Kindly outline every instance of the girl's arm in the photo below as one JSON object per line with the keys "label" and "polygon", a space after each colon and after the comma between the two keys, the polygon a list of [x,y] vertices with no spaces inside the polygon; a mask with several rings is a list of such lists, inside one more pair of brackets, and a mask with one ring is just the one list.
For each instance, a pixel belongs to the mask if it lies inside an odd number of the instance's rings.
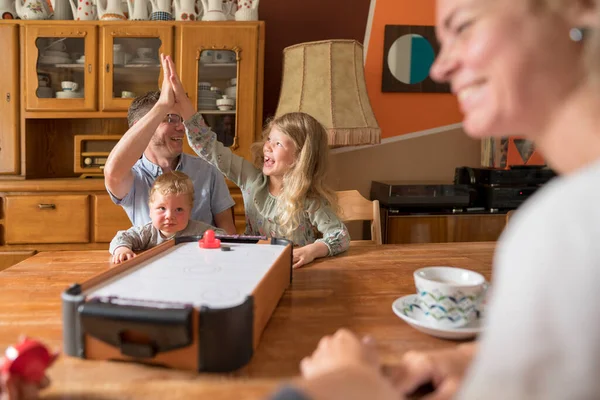
{"label": "girl's arm", "polygon": [[317,258],[336,255],[345,251],[349,248],[350,242],[350,237],[346,226],[329,206],[321,204],[317,210],[313,211],[308,211],[309,218],[312,225],[317,227],[318,231],[324,236],[313,243],[300,248],[294,249],[294,269],[309,263]]}
{"label": "girl's arm", "polygon": [[350,244],[350,236],[346,226],[339,218],[335,212],[327,205],[321,204],[318,209],[313,212],[309,211],[309,217],[313,226],[316,226],[318,230],[322,234],[323,238],[315,240],[315,243],[322,243],[326,245],[329,251],[327,255],[333,256],[341,253],[347,250]]}
{"label": "girl's arm", "polygon": [[242,157],[235,154],[227,147],[217,140],[216,134],[208,127],[206,126],[200,113],[197,113],[188,120],[184,122],[187,138],[192,149],[202,158],[217,168],[228,178],[242,188],[249,182],[254,181],[262,172],[254,167],[252,164]]}

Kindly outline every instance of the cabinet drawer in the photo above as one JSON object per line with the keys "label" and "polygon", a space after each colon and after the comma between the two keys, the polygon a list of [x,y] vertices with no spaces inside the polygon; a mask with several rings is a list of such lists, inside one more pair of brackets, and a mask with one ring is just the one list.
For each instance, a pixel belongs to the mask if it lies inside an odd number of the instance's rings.
{"label": "cabinet drawer", "polygon": [[42,243],[89,243],[89,204],[88,195],[30,195],[32,196],[24,195],[20,196],[6,196],[5,223],[5,244]]}
{"label": "cabinet drawer", "polygon": [[94,242],[110,242],[115,235],[120,230],[124,230],[130,228],[132,225],[126,213],[122,207],[114,204],[108,195],[95,195],[93,198],[94,209],[93,210],[93,222]]}

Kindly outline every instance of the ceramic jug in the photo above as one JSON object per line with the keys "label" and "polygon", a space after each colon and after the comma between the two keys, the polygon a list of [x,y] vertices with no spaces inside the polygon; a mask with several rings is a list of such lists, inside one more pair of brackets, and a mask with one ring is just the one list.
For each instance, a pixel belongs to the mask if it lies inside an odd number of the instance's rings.
{"label": "ceramic jug", "polygon": [[130,20],[149,20],[148,4],[148,0],[127,0],[128,11]]}
{"label": "ceramic jug", "polygon": [[237,4],[238,0],[223,0],[223,11],[225,15],[227,20],[235,20],[235,13],[237,10]]}
{"label": "ceramic jug", "polygon": [[235,13],[235,20],[240,21],[253,21],[258,20],[258,10],[259,0],[245,0],[242,5],[241,0],[238,4],[238,9]]}
{"label": "ceramic jug", "polygon": [[15,6],[15,1],[13,0],[0,0],[0,14],[2,19],[15,19],[17,16],[17,14]]}
{"label": "ceramic jug", "polygon": [[90,0],[69,0],[71,4],[71,11],[73,14],[73,19],[77,21],[91,21],[96,19],[96,7],[94,3]]}
{"label": "ceramic jug", "polygon": [[174,15],[176,20],[181,21],[194,21],[198,19],[197,14],[195,10],[195,0],[173,0],[174,8]]}
{"label": "ceramic jug", "polygon": [[32,20],[38,20],[49,19],[52,15],[52,11],[48,3],[44,0],[16,0],[16,10],[18,15],[21,19]]}
{"label": "ceramic jug", "polygon": [[51,4],[53,9],[53,15],[52,19],[57,20],[72,20],[75,14],[72,14],[72,7],[69,7],[69,0],[51,0]]}
{"label": "ceramic jug", "polygon": [[151,20],[162,20],[164,21],[173,20],[171,8],[171,4],[170,0],[150,0],[152,5],[152,9]]}
{"label": "ceramic jug", "polygon": [[70,0],[71,9],[75,20],[96,20],[96,11],[93,2],[88,0]]}
{"label": "ceramic jug", "polygon": [[203,10],[204,8],[204,13],[202,19],[204,21],[224,21],[227,19],[223,11],[223,5],[222,0],[202,0]]}
{"label": "ceramic jug", "polygon": [[114,20],[125,20],[127,19],[122,11],[121,0],[104,0],[105,2],[104,4],[102,0],[97,0],[97,6],[99,18],[101,20],[107,21]]}

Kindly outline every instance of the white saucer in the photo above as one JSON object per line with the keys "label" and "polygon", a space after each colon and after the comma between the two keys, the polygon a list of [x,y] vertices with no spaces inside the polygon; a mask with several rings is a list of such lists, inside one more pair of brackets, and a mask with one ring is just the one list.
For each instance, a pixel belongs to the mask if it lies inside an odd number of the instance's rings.
{"label": "white saucer", "polygon": [[433,327],[425,318],[422,313],[411,311],[410,305],[416,303],[416,293],[398,298],[393,302],[392,307],[394,313],[414,328],[420,331],[436,337],[447,339],[458,340],[473,338],[483,331],[483,322],[482,318],[478,318],[467,325],[459,328],[449,328]]}

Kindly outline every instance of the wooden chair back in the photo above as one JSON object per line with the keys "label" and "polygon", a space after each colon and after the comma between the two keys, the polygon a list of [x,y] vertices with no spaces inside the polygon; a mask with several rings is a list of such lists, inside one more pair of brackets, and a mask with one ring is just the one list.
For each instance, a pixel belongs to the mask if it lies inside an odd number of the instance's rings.
{"label": "wooden chair back", "polygon": [[371,241],[376,244],[381,245],[382,243],[382,233],[379,201],[375,200],[371,201],[365,198],[356,190],[350,190],[346,191],[337,191],[338,203],[341,209],[342,213],[341,217],[342,221],[371,221]]}

